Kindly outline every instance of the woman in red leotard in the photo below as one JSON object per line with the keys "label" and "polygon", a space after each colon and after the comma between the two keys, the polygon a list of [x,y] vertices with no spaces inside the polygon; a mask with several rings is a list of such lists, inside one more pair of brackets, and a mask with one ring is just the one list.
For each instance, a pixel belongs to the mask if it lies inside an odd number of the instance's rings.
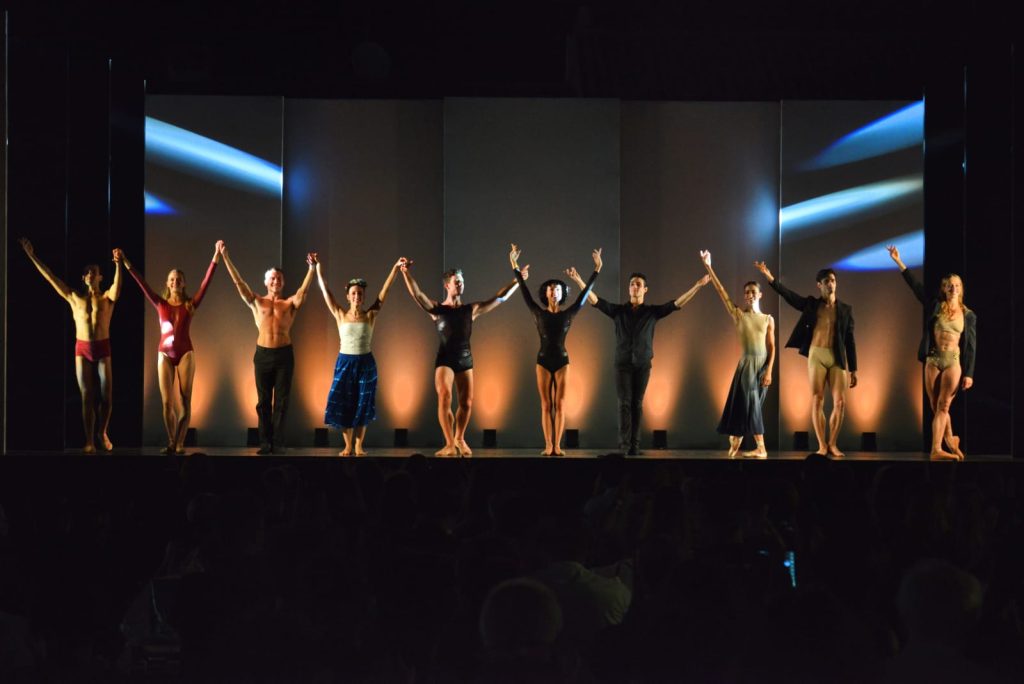
{"label": "woman in red leotard", "polygon": [[[157,294],[131,264],[120,249],[113,250],[115,260],[120,260],[142,290],[144,295],[157,310],[160,326],[160,336],[157,359],[158,382],[163,406],[163,416],[169,442],[161,453],[168,454],[184,454],[184,442],[191,415],[191,399],[195,369],[194,352],[189,333],[192,316],[202,300],[220,258],[219,240],[204,278],[195,295],[190,297],[186,294],[184,272],[173,268],[168,274],[163,296]],[[178,391],[174,391],[177,381]]]}

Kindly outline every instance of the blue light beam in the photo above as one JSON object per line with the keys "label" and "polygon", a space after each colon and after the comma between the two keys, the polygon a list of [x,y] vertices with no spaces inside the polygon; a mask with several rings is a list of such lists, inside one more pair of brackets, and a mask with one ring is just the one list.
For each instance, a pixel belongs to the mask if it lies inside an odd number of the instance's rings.
{"label": "blue light beam", "polygon": [[810,170],[828,168],[883,155],[903,149],[922,146],[924,137],[924,101],[913,103],[848,134],[833,143],[816,157],[803,165],[803,170]]}
{"label": "blue light beam", "polygon": [[845,217],[884,207],[923,190],[922,175],[911,175],[878,182],[847,189],[810,199],[782,208],[779,213],[780,228],[783,233],[794,233],[818,223]]}
{"label": "blue light beam", "polygon": [[146,117],[145,141],[147,157],[156,162],[190,172],[199,172],[280,196],[282,187],[283,175],[281,167],[258,157],[225,144],[151,117]]}
{"label": "blue light beam", "polygon": [[924,262],[924,255],[925,239],[923,229],[883,241],[858,251],[842,259],[834,264],[835,269],[849,271],[873,271],[894,269],[895,265],[891,259],[886,248],[890,244],[894,244],[899,250],[901,258],[906,266],[910,268],[922,266]]}
{"label": "blue light beam", "polygon": [[174,209],[167,203],[148,192],[144,192],[144,210],[146,214],[163,215],[172,215],[176,213]]}

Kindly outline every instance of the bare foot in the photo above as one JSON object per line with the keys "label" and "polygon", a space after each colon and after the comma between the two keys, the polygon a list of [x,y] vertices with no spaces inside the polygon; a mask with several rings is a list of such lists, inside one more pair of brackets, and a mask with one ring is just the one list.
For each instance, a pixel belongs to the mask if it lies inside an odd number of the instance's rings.
{"label": "bare foot", "polygon": [[458,441],[456,446],[461,456],[470,456],[474,453],[466,441],[463,439]]}
{"label": "bare foot", "polygon": [[354,452],[356,456],[366,456],[367,452],[360,447],[356,447],[355,452]]}
{"label": "bare foot", "polygon": [[828,447],[826,446],[821,446],[815,453],[818,455],[828,456],[830,452]]}
{"label": "bare foot", "polygon": [[959,447],[960,441],[960,437],[954,435],[944,439],[945,446],[949,447],[949,451],[957,456],[958,460],[964,460],[965,455]]}
{"label": "bare foot", "polygon": [[960,460],[958,456],[952,453],[947,452],[940,450],[933,450],[928,457],[932,460],[944,460],[958,461]]}
{"label": "bare foot", "polygon": [[86,454],[95,454],[96,450],[95,446],[91,444],[87,444],[83,446],[82,452]]}
{"label": "bare foot", "polygon": [[845,454],[838,449],[836,445],[829,445],[827,451],[828,455],[834,458],[844,458]]}
{"label": "bare foot", "polygon": [[101,436],[101,440],[104,451],[110,451],[113,449],[113,445],[105,432]]}
{"label": "bare foot", "polygon": [[354,454],[353,453],[350,448],[346,448],[339,452],[338,453],[339,456],[351,456]]}
{"label": "bare foot", "polygon": [[559,449],[560,450],[557,450],[553,451],[551,455],[555,457],[561,457],[565,456],[565,453]]}
{"label": "bare foot", "polygon": [[765,450],[753,449],[755,450],[746,451],[742,453],[743,458],[754,459],[767,459],[767,451]]}
{"label": "bare foot", "polygon": [[456,445],[447,445],[435,452],[436,456],[442,457],[446,457],[457,456],[459,452],[455,446]]}

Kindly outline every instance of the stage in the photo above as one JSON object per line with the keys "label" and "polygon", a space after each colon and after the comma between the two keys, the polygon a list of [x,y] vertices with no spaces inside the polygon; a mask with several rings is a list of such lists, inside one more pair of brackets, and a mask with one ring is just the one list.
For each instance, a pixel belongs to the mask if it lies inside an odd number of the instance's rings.
{"label": "stage", "polygon": [[[160,446],[134,448],[127,447],[94,454],[83,454],[79,449],[67,449],[63,451],[41,451],[25,450],[9,452],[8,457],[33,457],[38,458],[79,456],[83,459],[112,460],[147,458],[173,459],[200,456],[228,459],[250,458],[266,460],[315,459],[403,459],[418,455],[433,460],[457,460],[478,459],[491,461],[498,460],[550,460],[587,461],[600,459],[612,455],[623,456],[607,450],[587,449],[568,450],[563,457],[540,456],[537,449],[476,449],[471,457],[437,457],[428,449],[406,448],[372,449],[364,457],[340,457],[336,448],[295,447],[268,455],[258,455],[255,448],[230,447],[188,448],[185,455],[168,456],[159,453]],[[803,461],[809,456],[807,451],[770,451],[766,460],[738,457],[729,459],[725,450],[648,449],[638,456],[624,456],[627,461],[699,461],[704,462],[727,461],[743,461],[755,463],[761,461]],[[884,463],[889,462],[930,462],[925,452],[878,452],[848,451],[842,459],[831,459],[839,461]],[[967,462],[1005,463],[1014,461],[1009,454],[967,455]]]}

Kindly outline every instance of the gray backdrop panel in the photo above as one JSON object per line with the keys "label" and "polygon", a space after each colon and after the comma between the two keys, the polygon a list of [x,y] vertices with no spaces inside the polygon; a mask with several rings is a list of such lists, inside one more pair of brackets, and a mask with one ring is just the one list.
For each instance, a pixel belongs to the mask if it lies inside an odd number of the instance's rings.
{"label": "gray backdrop panel", "polygon": [[[559,275],[572,264],[586,277],[592,271],[591,249],[603,246],[605,266],[599,278],[599,288],[618,281],[620,114],[618,101],[519,99],[446,99],[444,105],[445,213],[444,264],[465,269],[467,302],[490,297],[512,277],[507,257],[511,241],[523,248],[522,264],[531,264],[529,284],[533,293],[541,281]],[[513,300],[475,322],[473,340],[476,391],[473,416],[468,433],[471,445],[479,444],[481,429],[498,428],[500,446],[543,446],[535,371],[538,335],[519,292]],[[582,447],[615,445],[615,410],[612,374],[613,335],[604,316],[588,308],[577,317],[566,343],[571,361],[566,404],[567,428],[579,428]],[[439,278],[425,279],[435,297],[440,295]]]}
{"label": "gray backdrop panel", "polygon": [[[185,270],[189,293],[195,291],[205,273],[216,239],[224,239],[241,275],[255,291],[263,292],[263,271],[281,261],[280,202],[279,194],[254,191],[243,184],[228,184],[167,167],[146,156],[146,189],[171,205],[176,214],[147,214],[145,273],[153,289],[161,292],[168,270],[175,267]],[[257,333],[252,314],[236,292],[222,263],[192,323],[191,334],[196,356],[192,425],[198,429],[200,445],[231,446],[245,443],[245,428],[256,425],[252,360]],[[281,98],[155,96],[147,98],[147,115],[175,125],[256,156],[279,166],[281,162]],[[166,442],[156,375],[156,352],[159,336],[156,314],[152,312],[146,328],[145,344],[149,360],[144,368],[144,443],[154,445]],[[127,296],[141,296],[134,282],[125,284]]]}
{"label": "gray backdrop panel", "polygon": [[[415,259],[414,272],[433,285],[433,276],[442,270],[442,212],[441,101],[357,101],[287,100],[284,129],[286,178],[283,229],[285,258],[295,275],[290,287],[298,287],[306,251],[318,250],[327,282],[337,300],[345,305],[346,282],[356,276],[367,279],[367,306],[377,295],[392,265],[402,255]],[[379,371],[376,420],[367,431],[366,445],[383,448],[392,444],[394,427],[409,428],[411,444],[434,443],[437,426],[432,376],[435,333],[410,297],[399,274],[395,279],[374,332],[373,350]],[[289,430],[290,444],[310,446],[314,427],[324,427],[323,414],[339,345],[336,326],[314,278],[308,300],[295,325],[296,370]],[[331,445],[341,445],[341,434],[331,434]]]}
{"label": "gray backdrop panel", "polygon": [[[675,103],[627,102],[622,107],[622,276],[618,283],[604,283],[604,294],[621,302],[626,296],[626,276],[633,271],[643,272],[649,279],[648,301],[661,304],[688,290],[705,273],[698,251],[710,249],[717,274],[735,302],[741,301],[743,283],[754,278],[753,259],[775,259],[778,247],[778,134],[779,112],[778,103]],[[644,442],[650,444],[650,430],[667,428],[670,448],[725,448],[728,442],[715,431],[740,351],[734,328],[715,290],[708,284],[682,310],[660,321],[655,338],[655,355],[644,414]],[[766,438],[773,447],[777,433],[777,392],[769,392],[765,408]],[[777,309],[771,297],[764,298],[764,312],[775,314]]]}

